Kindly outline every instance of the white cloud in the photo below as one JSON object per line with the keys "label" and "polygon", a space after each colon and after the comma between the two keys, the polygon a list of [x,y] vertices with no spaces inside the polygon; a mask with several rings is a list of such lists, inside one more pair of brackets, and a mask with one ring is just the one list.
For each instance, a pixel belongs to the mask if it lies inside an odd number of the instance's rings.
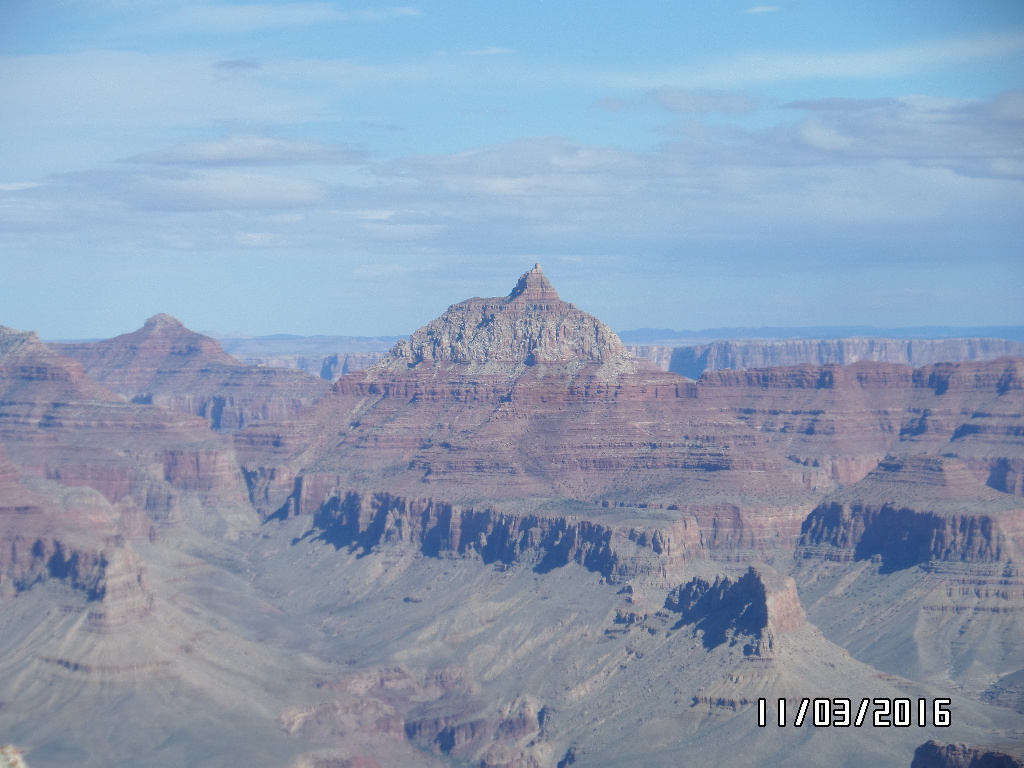
{"label": "white cloud", "polygon": [[971,101],[917,97],[893,99],[829,99],[795,102],[787,106],[809,112],[810,116],[797,125],[796,133],[807,147],[827,153],[818,162],[833,160],[860,161],[891,159],[922,166],[942,167],[962,175],[1024,178],[1020,173],[1024,162],[1024,143],[1021,139],[1021,116],[1014,106],[1024,100],[1024,92],[1016,91],[1002,94],[990,101]]}
{"label": "white cloud", "polygon": [[360,158],[359,154],[345,147],[314,142],[300,142],[257,136],[234,136],[220,141],[200,142],[183,145],[165,151],[144,153],[126,159],[130,162],[163,165],[203,165],[208,166],[295,163],[317,163],[326,164],[355,162]]}
{"label": "white cloud", "polygon": [[0,184],[0,192],[15,192],[42,186],[41,184],[33,182],[16,182],[12,183],[8,183]]}
{"label": "white cloud", "polygon": [[271,232],[238,232],[235,237],[236,243],[243,246],[261,248],[279,246],[285,241],[279,234]]}
{"label": "white cloud", "polygon": [[926,99],[826,100],[791,105],[804,113],[785,125],[753,130],[693,120],[655,151],[630,152],[554,139],[518,141],[447,155],[410,158],[377,167],[386,184],[376,189],[377,202],[396,212],[390,221],[402,227],[444,223],[434,234],[424,228],[420,245],[468,251],[500,242],[511,248],[545,247],[555,252],[614,243],[684,242],[691,238],[739,239],[760,237],[759,233],[829,232],[831,227],[903,227],[905,237],[931,237],[935,227],[956,222],[1011,221],[1024,201],[1024,187],[1018,175],[1024,167],[1024,146],[1019,138],[1019,124],[996,119],[994,111],[1014,117],[1013,98],[1005,94],[989,102]]}
{"label": "white cloud", "polygon": [[797,131],[800,139],[813,148],[828,151],[845,150],[851,148],[855,143],[853,139],[844,135],[835,128],[823,124],[820,120],[810,119],[800,124]]}
{"label": "white cloud", "polygon": [[482,48],[469,50],[465,52],[466,55],[477,56],[483,56],[504,55],[514,53],[514,49],[499,47],[486,47]]}
{"label": "white cloud", "polygon": [[161,210],[192,211],[227,210],[258,210],[303,207],[317,204],[326,197],[327,185],[310,180],[250,173],[206,173],[180,176],[155,176],[139,175],[127,181],[126,199],[141,208]]}
{"label": "white cloud", "polygon": [[778,12],[782,10],[781,6],[769,5],[759,5],[751,7],[746,10],[747,13],[754,14],[769,13]]}
{"label": "white cloud", "polygon": [[328,95],[313,95],[281,86],[263,70],[234,72],[231,76],[214,66],[212,57],[201,53],[149,54],[127,51],[79,51],[65,54],[37,55],[0,58],[0,70],[3,74],[5,110],[9,124],[39,123],[72,126],[100,126],[111,132],[145,126],[204,126],[217,121],[245,121],[292,124],[322,113]]}

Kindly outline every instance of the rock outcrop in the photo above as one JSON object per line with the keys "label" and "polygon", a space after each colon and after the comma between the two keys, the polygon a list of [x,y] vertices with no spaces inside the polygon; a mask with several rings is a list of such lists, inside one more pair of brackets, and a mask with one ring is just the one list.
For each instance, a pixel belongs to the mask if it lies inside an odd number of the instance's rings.
{"label": "rock outcrop", "polygon": [[465,366],[471,372],[504,371],[510,366],[531,366],[543,363],[578,364],[600,362],[629,368],[632,358],[616,334],[596,318],[561,300],[538,264],[520,278],[512,292],[505,298],[467,300],[452,306],[442,315],[414,333],[409,341],[400,340],[383,364],[393,369],[402,365],[413,368],[426,362],[449,363]]}
{"label": "rock outcrop", "polygon": [[880,558],[886,571],[898,570],[931,561],[977,563],[1011,562],[1019,556],[1024,540],[1024,499],[997,491],[985,484],[987,472],[972,470],[968,463],[955,457],[912,455],[881,462],[864,480],[831,496],[811,513],[802,526],[801,545],[804,557],[822,556],[832,559],[857,559]]}
{"label": "rock outcrop", "polygon": [[170,315],[160,314],[149,319],[140,330],[99,342],[52,344],[54,349],[79,361],[91,378],[136,403],[155,405],[202,418],[216,431],[230,432],[264,421],[292,418],[320,399],[330,386],[322,380],[296,371],[250,366],[225,353],[216,340],[191,331]]}
{"label": "rock outcrop", "polygon": [[768,656],[774,650],[777,635],[800,629],[807,620],[792,578],[783,577],[764,565],[752,568],[737,579],[719,575],[712,584],[699,576],[672,590],[665,600],[665,610],[681,615],[676,627],[691,626],[694,635],[699,635],[705,648],[710,650],[727,642],[731,645],[742,644],[744,655]]}
{"label": "rock outcrop", "polygon": [[[1016,358],[925,366],[870,362],[708,372],[695,382],[630,357],[604,324],[561,299],[537,267],[506,296],[458,303],[371,368],[344,375],[319,401],[273,423],[268,413],[213,421],[182,401],[159,408],[159,397],[209,396],[253,375],[220,355],[215,343],[159,316],[128,342],[77,349],[74,361],[25,334],[0,330],[0,693],[0,724],[45,762],[62,739],[80,752],[131,765],[141,752],[152,765],[181,765],[201,754],[226,764],[274,763],[294,766],[475,764],[490,768],[587,764],[773,764],[905,763],[922,736],[912,729],[768,728],[757,725],[758,700],[791,702],[790,718],[803,697],[933,698],[956,690],[956,714],[948,739],[993,749],[1020,730],[1021,482],[1024,465],[1024,362]],[[96,730],[80,716],[86,704],[118,726]]]}

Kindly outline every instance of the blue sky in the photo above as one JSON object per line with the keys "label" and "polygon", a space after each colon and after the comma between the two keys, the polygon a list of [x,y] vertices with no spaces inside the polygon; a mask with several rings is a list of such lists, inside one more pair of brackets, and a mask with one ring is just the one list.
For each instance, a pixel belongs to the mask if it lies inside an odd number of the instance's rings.
{"label": "blue sky", "polygon": [[463,297],[503,294],[538,260],[563,296],[618,328],[865,324],[880,326],[1024,324],[1024,2],[958,2],[611,2],[446,0],[406,4],[311,2],[234,3],[169,0],[3,0],[0,14],[0,323],[53,338],[102,337],[130,331],[155,312],[171,312],[193,328],[228,332],[368,335],[408,333]]}

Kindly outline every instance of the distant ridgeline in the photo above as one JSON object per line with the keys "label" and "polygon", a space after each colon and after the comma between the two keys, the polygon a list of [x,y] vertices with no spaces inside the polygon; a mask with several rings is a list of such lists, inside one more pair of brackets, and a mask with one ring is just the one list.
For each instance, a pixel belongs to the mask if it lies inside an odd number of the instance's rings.
{"label": "distant ridgeline", "polygon": [[[807,328],[719,328],[696,331],[677,331],[669,329],[642,329],[623,332],[620,336],[632,354],[651,361],[661,369],[697,380],[704,372],[729,369],[742,370],[811,364],[848,364],[862,360],[904,364],[916,367],[943,362],[985,361],[1004,356],[1024,356],[1024,327],[1011,327],[878,329],[867,327]],[[297,369],[333,382],[343,375],[370,367],[383,359],[399,337],[301,336],[277,336],[241,339],[220,339],[224,350],[247,364],[268,367]]]}
{"label": "distant ridgeline", "polygon": [[639,357],[651,360],[661,369],[696,379],[706,371],[725,370],[742,370],[811,364],[816,365],[838,364],[845,365],[860,361],[897,363],[917,367],[944,362],[986,361],[1005,356],[1024,357],[1024,342],[997,338],[902,339],[890,338],[842,338],[837,339],[733,340],[723,340],[685,346],[667,345],[631,345],[627,348]]}

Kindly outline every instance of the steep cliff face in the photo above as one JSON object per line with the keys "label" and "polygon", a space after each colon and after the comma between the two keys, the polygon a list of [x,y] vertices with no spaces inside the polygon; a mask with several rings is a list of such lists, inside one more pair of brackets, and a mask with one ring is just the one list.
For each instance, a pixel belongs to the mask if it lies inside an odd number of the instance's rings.
{"label": "steep cliff face", "polygon": [[874,338],[852,338],[827,340],[741,341],[720,341],[684,347],[672,347],[636,345],[628,347],[636,356],[652,361],[662,370],[674,372],[696,380],[706,372],[727,369],[739,370],[802,365],[846,365],[860,361],[886,362],[919,367],[937,363],[992,360],[1004,356],[1024,357],[1024,343],[1000,339],[980,338],[914,340]]}
{"label": "steep cliff face", "polygon": [[774,650],[777,635],[799,630],[805,623],[806,617],[792,579],[783,577],[766,566],[760,566],[735,579],[719,575],[713,583],[696,576],[688,583],[672,590],[665,599],[665,609],[680,615],[677,627],[690,626],[695,636],[699,636],[704,647],[709,650],[726,643],[742,646],[744,655],[768,656]]}
{"label": "steep cliff face", "polygon": [[530,562],[539,573],[574,563],[579,564],[613,581],[641,574],[652,575],[663,574],[688,559],[704,555],[695,524],[625,524],[621,521],[591,519],[468,508],[429,499],[408,499],[385,493],[370,494],[334,491],[313,515],[313,528],[318,538],[338,548],[345,547],[364,553],[385,544],[402,543],[413,546],[429,557],[474,557],[486,563],[512,564]]}
{"label": "steep cliff face", "polygon": [[836,559],[880,558],[884,569],[892,571],[932,561],[975,563],[1009,562],[1018,557],[1024,540],[1024,505],[1019,497],[999,492],[985,484],[986,473],[953,456],[912,456],[885,460],[861,482],[839,492],[813,510],[803,525],[800,540],[803,556]]}
{"label": "steep cliff face", "polygon": [[338,353],[330,355],[320,361],[319,369],[317,373],[323,379],[333,382],[350,373],[366,369],[378,363],[385,357],[385,353],[375,352],[366,352],[362,353]]}
{"label": "steep cliff face", "polygon": [[232,432],[258,422],[292,418],[322,397],[330,386],[323,380],[295,371],[250,366],[225,353],[217,341],[189,330],[173,317],[161,313],[151,318],[137,331],[99,342],[52,345],[56,350],[79,361],[90,377],[134,402],[154,405],[203,418],[214,430]]}

